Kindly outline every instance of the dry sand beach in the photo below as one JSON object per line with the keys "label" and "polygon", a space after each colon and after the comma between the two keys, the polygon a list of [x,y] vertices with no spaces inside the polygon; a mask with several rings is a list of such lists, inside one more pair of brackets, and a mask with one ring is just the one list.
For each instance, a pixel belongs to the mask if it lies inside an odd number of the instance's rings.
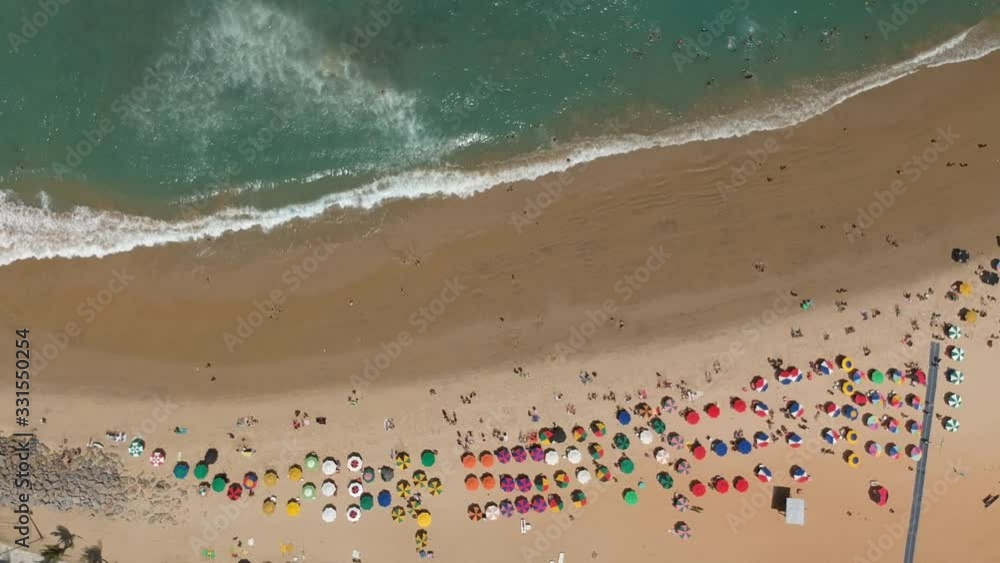
{"label": "dry sand beach", "polygon": [[[120,486],[132,504],[120,514],[35,506],[35,521],[44,533],[63,523],[87,544],[102,540],[109,561],[195,562],[206,545],[232,561],[349,561],[355,548],[365,562],[414,561],[414,520],[396,523],[377,505],[356,524],[347,523],[347,454],[358,451],[373,468],[394,464],[390,451],[408,451],[416,463],[368,491],[391,490],[418,467],[421,450],[438,450],[437,463],[426,472],[443,480],[443,495],[422,494],[423,507],[433,514],[428,547],[440,561],[565,561],[782,561],[805,557],[817,562],[901,560],[916,463],[864,453],[865,442],[912,444],[919,438],[819,414],[816,404],[850,399],[832,388],[844,371],[779,386],[768,357],[808,370],[813,360],[848,355],[863,369],[903,368],[908,361],[928,370],[928,343],[950,324],[961,326],[966,360],[941,362],[968,375],[959,388],[941,378],[936,412],[961,420],[959,433],[933,428],[917,561],[1000,562],[999,509],[983,507],[984,496],[1000,493],[1000,453],[989,438],[995,426],[992,340],[998,339],[996,289],[979,281],[976,268],[998,257],[1000,114],[996,110],[1000,55],[981,60],[931,69],[863,94],[794,129],[630,154],[583,164],[558,177],[504,186],[471,198],[400,201],[366,213],[342,213],[268,234],[235,235],[197,245],[172,245],[98,259],[18,262],[0,270],[0,303],[5,331],[28,326],[36,353],[32,395],[37,436],[52,449],[85,447],[91,438],[122,459]],[[461,453],[494,450],[553,423],[568,430],[596,419],[607,424],[604,459],[615,480],[546,491],[562,495],[564,511],[525,514],[533,529],[522,535],[515,517],[471,523],[467,508],[517,496],[494,490],[466,491],[466,475],[570,472],[578,466],[537,463],[462,467]],[[656,463],[648,446],[633,435],[639,416],[624,426],[615,421],[617,408],[659,407],[665,395],[703,414],[695,427],[675,413],[660,414],[668,429],[702,445],[786,426],[803,437],[806,446],[792,450],[783,439],[752,452],[695,460],[690,452],[669,448],[672,458],[692,461],[690,476]],[[221,494],[197,495],[197,479],[174,480],[169,470],[179,458],[194,466],[209,447],[220,452],[208,478],[221,471],[237,482],[247,471],[277,470],[279,482],[233,502]],[[300,516],[287,517],[284,503],[302,493],[286,472],[311,452],[341,460],[337,497],[304,502]],[[788,526],[770,504],[772,485],[786,486],[808,503],[805,527]],[[750,491],[692,497],[689,482],[748,478]],[[112,429],[143,436],[147,452],[135,459],[103,436]],[[630,437],[634,474],[619,472],[610,437],[619,431]],[[730,409],[731,397],[765,401],[774,413],[773,422]],[[860,433],[857,445],[823,443],[820,430],[847,426]],[[61,472],[89,464],[96,454],[74,453],[45,467]],[[805,406],[804,430],[778,412],[788,399]],[[860,412],[917,419],[917,409],[863,406]],[[861,383],[858,388],[923,394],[924,386]],[[702,511],[680,513],[670,505],[675,492],[687,495]],[[892,491],[886,507],[867,497],[872,479]],[[951,302],[945,295],[957,280],[972,284],[972,294]],[[808,469],[813,481],[799,485],[788,476],[793,464]],[[341,514],[333,524],[322,523],[319,511],[331,501]],[[167,464],[153,469],[146,458],[155,447],[165,449]],[[770,467],[775,479],[766,486],[753,476],[758,463]],[[962,307],[986,312],[975,324],[958,320]],[[771,381],[766,394],[748,390],[754,374]],[[945,392],[960,392],[966,399],[959,410],[945,405]],[[589,505],[575,509],[569,499],[574,488],[586,492]],[[949,259],[954,246],[972,252],[968,265]],[[669,532],[679,520],[691,525],[690,540]],[[654,476],[666,469],[676,481],[664,492]],[[860,454],[861,466],[851,469],[842,457],[849,449]],[[296,410],[308,413],[313,424],[293,429]],[[279,510],[267,517],[260,506],[273,493]],[[735,186],[732,170],[746,162],[747,180]],[[723,407],[718,420],[704,416],[710,402]],[[635,507],[621,498],[627,487],[639,493]],[[260,421],[248,429],[235,423],[248,415]],[[682,383],[698,398],[684,400]],[[584,385],[581,371],[597,374]],[[305,475],[319,486],[323,474]]]}

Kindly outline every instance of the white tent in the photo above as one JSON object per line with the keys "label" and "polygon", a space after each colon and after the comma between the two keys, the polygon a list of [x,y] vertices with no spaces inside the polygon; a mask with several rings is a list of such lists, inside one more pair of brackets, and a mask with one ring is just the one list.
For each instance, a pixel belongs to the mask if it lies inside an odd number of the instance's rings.
{"label": "white tent", "polygon": [[805,526],[805,499],[799,499],[789,498],[786,500],[785,513],[785,524],[794,525]]}

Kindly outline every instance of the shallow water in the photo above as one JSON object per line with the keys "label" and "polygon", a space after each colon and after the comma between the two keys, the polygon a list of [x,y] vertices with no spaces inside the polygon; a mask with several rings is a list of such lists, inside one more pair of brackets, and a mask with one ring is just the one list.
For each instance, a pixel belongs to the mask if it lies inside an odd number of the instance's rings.
{"label": "shallow water", "polygon": [[[0,28],[8,32],[0,99],[0,264],[31,256],[98,255],[240,229],[277,226],[292,218],[313,216],[335,205],[372,206],[388,197],[415,197],[438,192],[465,195],[501,182],[534,177],[561,168],[568,153],[574,162],[641,147],[731,136],[785,125],[810,117],[849,96],[916,69],[920,63],[940,63],[980,56],[997,47],[998,34],[987,24],[997,7],[981,2],[835,0],[826,2],[726,0],[681,1],[499,0],[489,3],[446,1],[350,3],[321,0],[118,1],[69,2],[50,18],[33,1],[13,0],[0,7]],[[505,164],[482,171],[483,162]]]}

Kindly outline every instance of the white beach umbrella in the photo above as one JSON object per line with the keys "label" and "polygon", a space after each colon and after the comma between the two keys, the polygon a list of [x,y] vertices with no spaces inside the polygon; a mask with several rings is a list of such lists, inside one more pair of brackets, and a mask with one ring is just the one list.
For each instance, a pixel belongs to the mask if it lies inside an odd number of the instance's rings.
{"label": "white beach umbrella", "polygon": [[347,459],[347,467],[349,471],[354,472],[358,472],[362,470],[363,466],[363,460],[360,454],[352,453]]}
{"label": "white beach umbrella", "polygon": [[575,447],[571,447],[567,448],[566,457],[568,461],[572,464],[579,464],[582,460],[582,455],[580,451]]}
{"label": "white beach umbrella", "polygon": [[321,487],[321,491],[323,495],[329,497],[335,495],[337,491],[337,487],[334,481],[330,480],[326,480]]}
{"label": "white beach umbrella", "polygon": [[655,459],[659,464],[664,465],[668,464],[670,459],[670,455],[665,448],[660,447],[655,450],[654,455]]}
{"label": "white beach umbrella", "polygon": [[500,511],[499,507],[495,504],[491,504],[485,508],[485,516],[487,520],[493,521],[497,520],[500,516]]}
{"label": "white beach umbrella", "polygon": [[642,429],[639,434],[639,440],[642,444],[647,445],[651,444],[653,441],[653,433],[648,429]]}
{"label": "white beach umbrella", "polygon": [[337,511],[333,505],[327,505],[322,512],[322,520],[327,523],[331,523],[336,520],[337,515]]}
{"label": "white beach umbrella", "polygon": [[331,458],[327,458],[322,465],[322,470],[325,475],[332,475],[336,473],[339,467],[336,461]]}
{"label": "white beach umbrella", "polygon": [[348,491],[349,495],[354,498],[358,498],[363,494],[364,490],[362,482],[359,480],[352,480],[349,484]]}
{"label": "white beach umbrella", "polygon": [[581,468],[583,467],[577,469],[576,473],[576,477],[579,483],[583,484],[587,484],[591,479],[591,475],[589,471],[585,468]]}
{"label": "white beach umbrella", "polygon": [[545,454],[545,462],[549,465],[557,465],[559,461],[559,454],[555,450],[549,449]]}
{"label": "white beach umbrella", "polygon": [[352,523],[358,522],[361,518],[361,510],[359,506],[355,505],[350,505],[347,509],[346,516],[347,520]]}

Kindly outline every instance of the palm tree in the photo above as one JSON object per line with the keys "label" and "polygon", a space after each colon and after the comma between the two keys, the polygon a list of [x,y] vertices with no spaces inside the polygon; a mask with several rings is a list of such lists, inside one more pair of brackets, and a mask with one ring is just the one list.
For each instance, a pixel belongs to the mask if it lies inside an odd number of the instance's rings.
{"label": "palm tree", "polygon": [[44,546],[40,554],[42,558],[43,563],[59,563],[67,550],[59,545],[50,545],[52,544]]}
{"label": "palm tree", "polygon": [[103,558],[102,547],[101,541],[96,545],[90,546],[85,548],[81,557],[81,563],[108,563],[107,560]]}
{"label": "palm tree", "polygon": [[55,532],[50,533],[53,537],[57,538],[57,545],[62,547],[64,550],[68,550],[74,546],[74,540],[80,537],[74,534],[66,527],[62,525],[58,525]]}

